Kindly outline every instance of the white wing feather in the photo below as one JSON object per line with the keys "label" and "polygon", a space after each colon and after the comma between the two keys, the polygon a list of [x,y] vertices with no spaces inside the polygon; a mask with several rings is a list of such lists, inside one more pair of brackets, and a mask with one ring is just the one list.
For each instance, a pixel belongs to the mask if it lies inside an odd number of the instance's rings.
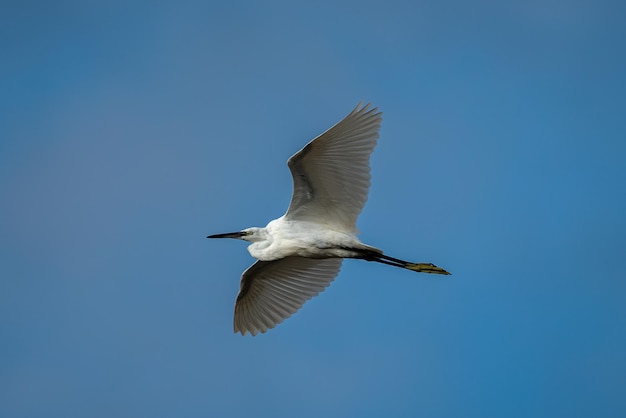
{"label": "white wing feather", "polygon": [[359,104],[352,112],[334,126],[313,140],[287,161],[293,177],[294,189],[289,209],[285,215],[285,219],[324,223],[339,231],[352,233],[356,232],[356,221],[366,201],[370,184],[370,156],[377,142],[382,115],[377,108],[370,109],[370,104],[363,106]]}
{"label": "white wing feather", "polygon": [[319,294],[332,282],[339,272],[342,262],[342,258],[312,259],[300,257],[289,257],[269,262],[258,261],[250,267],[243,273],[239,292],[235,306],[234,327],[235,333],[240,332],[243,336],[248,332],[255,336],[258,332],[263,333],[272,328],[299,310],[306,301]]}

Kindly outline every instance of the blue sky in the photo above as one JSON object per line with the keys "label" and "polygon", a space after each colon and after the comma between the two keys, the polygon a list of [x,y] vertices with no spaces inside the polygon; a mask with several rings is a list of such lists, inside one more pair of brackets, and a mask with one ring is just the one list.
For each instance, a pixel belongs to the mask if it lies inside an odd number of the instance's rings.
{"label": "blue sky", "polygon": [[[0,9],[0,415],[8,417],[120,416],[395,417],[623,417],[626,413],[626,286],[623,262],[626,252],[626,61],[624,7],[618,1],[552,1],[278,2],[4,2]],[[241,241],[209,241],[205,235],[264,225],[286,211],[292,189],[286,158],[350,111],[361,100],[374,102],[384,113],[381,138],[372,158],[372,189],[359,223],[362,240],[396,257],[437,264],[454,273],[449,277],[434,277],[349,259],[333,285],[277,328],[254,338],[232,334],[233,305],[242,271],[253,262]]]}

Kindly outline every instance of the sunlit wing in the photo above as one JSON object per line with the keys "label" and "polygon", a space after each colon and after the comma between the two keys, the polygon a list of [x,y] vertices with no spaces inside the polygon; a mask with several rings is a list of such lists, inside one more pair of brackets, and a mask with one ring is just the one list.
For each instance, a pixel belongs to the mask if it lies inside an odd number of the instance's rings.
{"label": "sunlit wing", "polygon": [[342,259],[338,258],[320,259],[312,259],[300,257],[289,257],[267,262],[259,260],[243,273],[239,292],[235,306],[234,327],[235,333],[239,332],[243,335],[249,332],[253,335],[266,332],[299,310],[305,302],[323,291],[334,279],[340,270]]}
{"label": "sunlit wing", "polygon": [[382,115],[377,108],[370,108],[370,104],[363,106],[359,104],[352,112],[334,126],[313,140],[287,161],[293,177],[294,189],[290,205],[285,217],[290,220],[322,222],[342,231],[349,232],[356,232],[356,221],[366,201],[370,184],[370,156],[377,142]]}

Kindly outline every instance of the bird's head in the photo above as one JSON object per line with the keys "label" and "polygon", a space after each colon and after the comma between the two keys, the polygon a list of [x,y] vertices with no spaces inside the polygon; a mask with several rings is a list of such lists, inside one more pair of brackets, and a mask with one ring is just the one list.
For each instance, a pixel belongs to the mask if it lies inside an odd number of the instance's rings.
{"label": "bird's head", "polygon": [[244,240],[250,242],[255,242],[260,241],[264,239],[264,232],[263,228],[251,227],[237,232],[217,234],[207,236],[207,238],[231,238]]}

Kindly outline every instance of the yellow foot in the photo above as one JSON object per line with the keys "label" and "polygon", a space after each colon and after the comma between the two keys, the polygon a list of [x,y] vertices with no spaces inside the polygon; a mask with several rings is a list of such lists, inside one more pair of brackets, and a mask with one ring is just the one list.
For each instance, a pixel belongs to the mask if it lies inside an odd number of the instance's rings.
{"label": "yellow foot", "polygon": [[417,272],[421,272],[433,274],[437,274],[450,275],[450,273],[443,269],[438,267],[431,263],[407,263],[406,268]]}

